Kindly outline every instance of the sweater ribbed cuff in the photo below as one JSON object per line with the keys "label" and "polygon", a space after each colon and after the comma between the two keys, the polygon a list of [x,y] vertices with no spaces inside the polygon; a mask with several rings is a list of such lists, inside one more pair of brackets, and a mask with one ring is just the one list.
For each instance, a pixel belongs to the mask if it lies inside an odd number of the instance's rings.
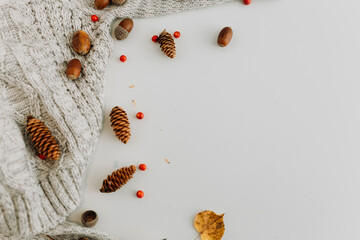
{"label": "sweater ribbed cuff", "polygon": [[[21,195],[0,195],[0,232],[9,235],[34,235],[39,233],[48,231],[60,223],[64,221],[67,216],[77,207],[80,201],[80,196],[81,170],[76,166],[70,167],[72,168],[63,169],[53,173],[50,173],[47,178],[42,180],[36,193],[25,193]],[[39,206],[35,206],[38,202]]]}

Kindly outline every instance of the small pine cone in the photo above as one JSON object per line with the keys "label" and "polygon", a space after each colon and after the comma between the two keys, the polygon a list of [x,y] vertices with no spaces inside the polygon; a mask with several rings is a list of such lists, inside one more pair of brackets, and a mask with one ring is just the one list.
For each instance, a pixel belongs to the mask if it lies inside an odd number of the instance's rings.
{"label": "small pine cone", "polygon": [[60,148],[55,137],[52,134],[50,130],[44,123],[44,122],[31,116],[28,116],[27,123],[27,132],[36,150],[47,158],[51,160],[58,160],[60,156]]}
{"label": "small pine cone", "polygon": [[127,1],[125,0],[112,0],[112,3],[119,5],[121,5],[125,3]]}
{"label": "small pine cone", "polygon": [[107,193],[114,192],[121,188],[124,185],[131,179],[136,170],[136,166],[132,165],[128,167],[124,167],[115,171],[104,180],[100,192]]}
{"label": "small pine cone", "polygon": [[176,52],[175,43],[173,37],[165,30],[159,35],[158,42],[160,43],[160,47],[164,54],[171,58],[174,58],[176,54]]}
{"label": "small pine cone", "polygon": [[130,126],[128,118],[126,112],[121,108],[117,106],[112,109],[112,110],[110,114],[110,121],[114,131],[117,138],[125,144],[127,143],[130,138],[131,135],[130,130]]}

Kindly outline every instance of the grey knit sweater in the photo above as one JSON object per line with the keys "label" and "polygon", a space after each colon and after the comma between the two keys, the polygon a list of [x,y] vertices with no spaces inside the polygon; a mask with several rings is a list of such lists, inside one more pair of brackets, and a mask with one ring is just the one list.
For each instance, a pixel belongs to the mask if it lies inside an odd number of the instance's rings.
{"label": "grey knit sweater", "polygon": [[[100,11],[93,8],[93,0],[11,0],[4,2],[0,0],[0,239],[49,239],[46,234],[55,239],[77,239],[81,236],[86,236],[92,239],[112,239],[106,235],[66,222],[66,218],[80,203],[81,183],[89,160],[102,127],[104,81],[103,80],[107,61],[110,55],[113,41],[110,34],[110,26],[114,19],[126,17],[135,18],[174,13],[217,4],[231,0],[129,0],[122,6],[112,5]],[[46,123],[58,140],[61,147],[61,159],[54,164],[42,160],[37,157],[25,132],[26,116],[30,114]],[[89,35],[92,42],[92,48],[86,56],[80,56],[73,51],[70,44],[73,33],[80,29],[85,30]],[[75,81],[66,78],[65,73],[67,62],[76,57],[82,62],[83,70],[81,77]],[[99,22],[93,23],[89,17],[96,13],[100,18]]]}

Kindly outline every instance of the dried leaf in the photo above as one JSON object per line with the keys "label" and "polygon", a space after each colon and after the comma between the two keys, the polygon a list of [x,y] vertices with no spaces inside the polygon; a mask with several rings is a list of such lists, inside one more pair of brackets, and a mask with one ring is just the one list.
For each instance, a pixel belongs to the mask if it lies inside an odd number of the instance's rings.
{"label": "dried leaf", "polygon": [[130,85],[129,88],[134,88],[136,86],[134,85]]}
{"label": "dried leaf", "polygon": [[167,158],[163,159],[166,161],[164,162],[168,162],[166,163],[170,164],[170,162]]}
{"label": "dried leaf", "polygon": [[198,213],[195,219],[194,224],[195,229],[200,233],[201,239],[202,240],[220,240],[222,237],[225,231],[225,224],[224,226],[223,218],[224,214],[220,215],[218,215],[211,211],[207,210],[202,212]]}
{"label": "dried leaf", "polygon": [[136,100],[132,100],[132,102],[135,108],[136,106],[137,108],[137,105],[135,101]]}

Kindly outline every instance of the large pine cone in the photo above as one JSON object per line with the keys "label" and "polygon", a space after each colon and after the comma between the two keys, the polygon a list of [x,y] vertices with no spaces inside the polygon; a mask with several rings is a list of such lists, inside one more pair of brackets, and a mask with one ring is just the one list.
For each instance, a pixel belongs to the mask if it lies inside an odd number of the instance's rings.
{"label": "large pine cone", "polygon": [[50,130],[47,126],[45,126],[44,122],[31,116],[28,116],[27,123],[27,132],[36,150],[47,158],[51,160],[58,160],[60,157],[60,148],[55,137],[52,134]]}
{"label": "large pine cone", "polygon": [[125,144],[127,143],[130,138],[131,135],[130,130],[130,126],[128,118],[126,112],[121,108],[117,106],[112,109],[112,110],[110,114],[110,121],[116,136],[121,141]]}
{"label": "large pine cone", "polygon": [[159,35],[158,42],[160,43],[160,47],[164,54],[171,58],[174,58],[176,54],[176,52],[175,43],[173,37],[165,30]]}
{"label": "large pine cone", "polygon": [[121,188],[124,185],[131,179],[136,170],[136,166],[132,165],[128,167],[124,167],[115,171],[104,180],[100,192],[107,193],[114,192]]}

